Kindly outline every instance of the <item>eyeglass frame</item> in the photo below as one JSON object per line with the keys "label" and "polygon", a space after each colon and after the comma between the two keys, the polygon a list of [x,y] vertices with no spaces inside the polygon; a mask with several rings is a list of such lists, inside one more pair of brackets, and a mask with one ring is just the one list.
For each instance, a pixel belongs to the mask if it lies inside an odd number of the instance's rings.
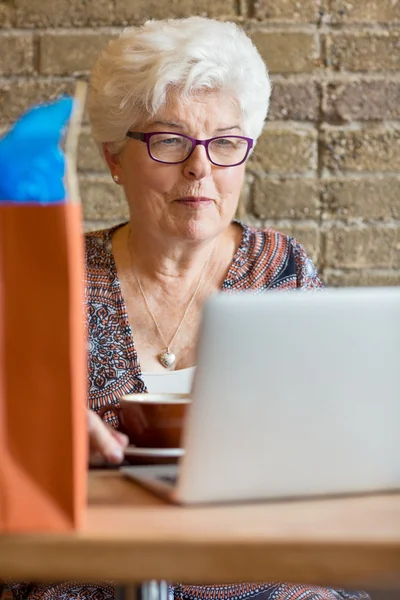
{"label": "eyeglass frame", "polygon": [[[146,143],[149,156],[153,161],[165,164],[182,164],[190,157],[198,145],[205,147],[207,157],[213,166],[224,167],[234,167],[243,164],[247,159],[254,144],[254,140],[248,137],[233,135],[217,136],[204,140],[200,140],[180,133],[167,131],[159,132],[152,132],[148,133],[127,131],[126,135],[127,137],[141,141]],[[171,162],[163,161],[152,156],[150,148],[150,141],[152,136],[157,135],[165,135],[165,134],[183,137],[191,141],[192,145],[192,148],[187,156],[183,160]],[[208,147],[211,142],[218,139],[232,138],[230,137],[246,140],[248,147],[244,157],[240,162],[229,165],[224,165],[216,163],[211,159]]]}

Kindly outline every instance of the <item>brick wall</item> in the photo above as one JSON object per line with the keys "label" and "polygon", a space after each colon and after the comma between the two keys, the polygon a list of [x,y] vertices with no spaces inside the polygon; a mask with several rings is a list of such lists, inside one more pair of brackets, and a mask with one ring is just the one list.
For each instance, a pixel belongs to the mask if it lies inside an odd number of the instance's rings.
{"label": "brick wall", "polygon": [[[0,128],[6,126],[31,104],[72,90],[75,76],[88,73],[99,48],[125,25],[141,23],[144,19],[199,14],[234,20],[243,25],[258,47],[270,70],[274,86],[269,120],[248,167],[248,178],[239,213],[246,221],[259,225],[270,224],[297,236],[316,260],[325,280],[332,285],[399,285],[400,279],[400,0],[36,0],[0,0]],[[87,228],[96,228],[125,219],[128,213],[118,187],[111,181],[92,141],[86,123],[81,140],[79,161],[82,194]]]}

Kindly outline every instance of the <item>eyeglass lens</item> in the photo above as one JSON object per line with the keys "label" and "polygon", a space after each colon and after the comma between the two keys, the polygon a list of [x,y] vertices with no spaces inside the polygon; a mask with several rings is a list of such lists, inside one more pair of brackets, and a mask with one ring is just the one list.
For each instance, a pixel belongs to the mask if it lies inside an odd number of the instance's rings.
{"label": "eyeglass lens", "polygon": [[[191,140],[178,134],[173,135],[169,134],[158,134],[151,136],[149,142],[149,147],[152,158],[165,162],[177,162],[184,161],[189,155],[192,150],[192,144]],[[248,144],[247,140],[234,136],[227,136],[213,139],[208,146],[208,150],[211,161],[217,164],[226,166],[233,165],[240,162],[245,158],[248,148]]]}

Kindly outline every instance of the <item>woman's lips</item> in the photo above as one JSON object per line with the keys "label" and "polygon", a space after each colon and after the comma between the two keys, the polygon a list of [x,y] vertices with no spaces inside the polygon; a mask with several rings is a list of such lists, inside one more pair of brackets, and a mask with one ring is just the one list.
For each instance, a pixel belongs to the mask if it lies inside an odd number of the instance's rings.
{"label": "woman's lips", "polygon": [[212,199],[207,197],[201,197],[189,196],[187,197],[183,197],[176,200],[179,204],[187,206],[196,207],[200,207],[208,205],[214,202],[213,201]]}

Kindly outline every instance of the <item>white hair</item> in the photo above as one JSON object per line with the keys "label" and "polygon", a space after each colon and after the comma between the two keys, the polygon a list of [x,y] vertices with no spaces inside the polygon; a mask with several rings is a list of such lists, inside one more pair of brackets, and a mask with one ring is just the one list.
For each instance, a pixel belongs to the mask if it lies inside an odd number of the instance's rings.
{"label": "white hair", "polygon": [[229,94],[239,106],[243,120],[244,134],[256,140],[261,133],[268,110],[271,86],[266,66],[257,50],[245,32],[233,23],[200,17],[145,22],[143,26],[126,28],[117,39],[112,40],[100,54],[92,71],[89,101],[89,115],[93,136],[98,143],[108,143],[112,152],[118,152],[123,146],[127,131],[142,119],[157,114],[166,101],[167,91],[172,87],[178,89],[183,99],[200,90],[224,91]]}

